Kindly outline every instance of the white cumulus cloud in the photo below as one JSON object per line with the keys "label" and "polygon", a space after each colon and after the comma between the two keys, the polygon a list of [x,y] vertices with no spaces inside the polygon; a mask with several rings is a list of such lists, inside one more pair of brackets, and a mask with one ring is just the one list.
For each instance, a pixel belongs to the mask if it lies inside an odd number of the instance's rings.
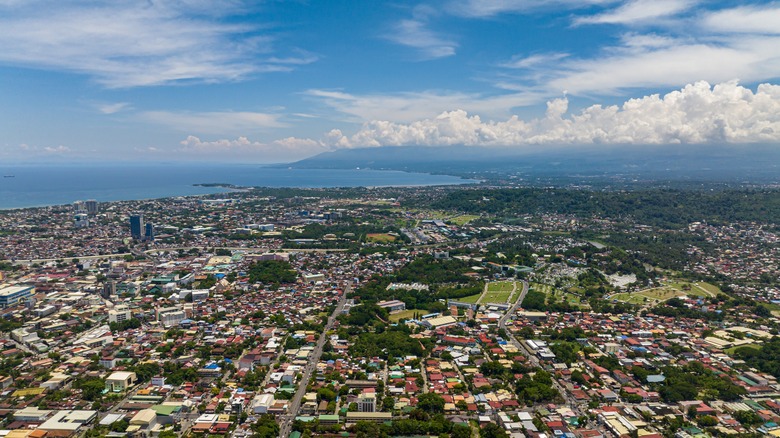
{"label": "white cumulus cloud", "polygon": [[755,92],[732,81],[711,86],[707,82],[701,81],[664,95],[653,95],[628,100],[619,106],[594,105],[574,114],[567,115],[569,102],[565,98],[549,101],[546,116],[525,121],[515,115],[504,121],[484,121],[478,116],[459,110],[445,112],[434,118],[429,118],[408,123],[399,123],[379,120],[368,122],[354,135],[347,136],[337,130],[331,131],[323,141],[335,148],[402,145],[444,146],[449,145],[514,146],[547,144],[667,144],[720,142],[743,143],[780,141],[780,85],[760,84]]}
{"label": "white cumulus cloud", "polygon": [[222,160],[239,159],[256,159],[264,162],[289,160],[317,154],[332,149],[322,142],[310,139],[291,137],[276,140],[268,143],[251,140],[243,136],[233,139],[203,140],[196,136],[190,135],[184,140],[180,142],[181,147],[176,152],[192,155],[209,156],[217,157]]}

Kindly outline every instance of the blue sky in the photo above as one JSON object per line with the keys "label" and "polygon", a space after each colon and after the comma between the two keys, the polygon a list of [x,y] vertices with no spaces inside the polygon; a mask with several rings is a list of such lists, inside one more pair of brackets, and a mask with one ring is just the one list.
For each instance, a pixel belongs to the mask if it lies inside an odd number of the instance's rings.
{"label": "blue sky", "polygon": [[770,143],[780,140],[780,62],[780,3],[753,1],[642,0],[444,0],[379,2],[331,0],[242,2],[237,0],[110,1],[0,0],[0,159],[29,161],[52,160],[161,160],[271,162],[288,161],[339,148],[404,145],[439,146],[458,144],[540,149],[548,145]]}

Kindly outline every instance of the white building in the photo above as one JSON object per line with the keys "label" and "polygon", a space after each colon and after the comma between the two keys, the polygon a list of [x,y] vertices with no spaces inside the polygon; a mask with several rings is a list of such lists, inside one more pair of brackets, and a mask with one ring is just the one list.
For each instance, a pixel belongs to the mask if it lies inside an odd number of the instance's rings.
{"label": "white building", "polygon": [[109,310],[108,315],[109,323],[120,323],[128,320],[132,318],[132,313],[130,309],[125,306],[118,306],[113,309]]}
{"label": "white building", "polygon": [[97,411],[91,410],[70,410],[68,411],[58,411],[50,418],[38,427],[38,429],[48,431],[56,431],[58,435],[74,435],[78,433],[82,427],[95,421],[97,417]]}
{"label": "white building", "polygon": [[186,314],[180,308],[174,307],[168,308],[158,309],[157,314],[157,319],[163,326],[167,328],[180,325],[179,324],[182,320],[186,319]]}
{"label": "white building", "polygon": [[274,405],[275,401],[273,394],[259,394],[252,400],[252,411],[256,414],[263,414],[267,413],[270,407]]}
{"label": "white building", "polygon": [[363,393],[357,397],[356,403],[359,412],[376,412],[376,393]]}
{"label": "white building", "polygon": [[113,372],[106,380],[106,389],[110,392],[122,392],[127,390],[137,379],[137,375],[133,372]]}

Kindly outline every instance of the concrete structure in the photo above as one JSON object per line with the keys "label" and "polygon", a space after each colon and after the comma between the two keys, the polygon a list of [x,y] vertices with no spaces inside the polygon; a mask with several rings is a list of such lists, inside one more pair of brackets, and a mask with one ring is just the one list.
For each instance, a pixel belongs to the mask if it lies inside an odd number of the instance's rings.
{"label": "concrete structure", "polygon": [[98,207],[99,205],[97,200],[91,199],[86,201],[85,200],[85,205],[87,213],[90,215],[96,215],[98,212]]}
{"label": "concrete structure", "polygon": [[439,317],[426,319],[422,321],[422,325],[428,328],[436,329],[439,328],[452,326],[457,324],[457,320],[451,316],[443,316]]}
{"label": "concrete structure", "polygon": [[50,417],[54,411],[50,410],[41,410],[36,407],[26,407],[26,408],[14,411],[14,420],[31,423],[42,423],[46,421],[46,419]]}
{"label": "concrete structure", "polygon": [[176,307],[172,307],[168,308],[157,309],[157,319],[164,327],[168,328],[178,326],[180,322],[186,319],[186,314],[180,309]]}
{"label": "concrete structure", "polygon": [[346,424],[354,424],[360,421],[369,421],[379,423],[381,423],[392,420],[392,413],[386,412],[347,412],[346,417]]}
{"label": "concrete structure", "polygon": [[122,392],[127,390],[137,379],[137,375],[133,372],[113,372],[106,380],[106,389],[110,392]]}
{"label": "concrete structure", "polygon": [[22,285],[18,285],[12,286],[9,285],[5,286],[0,286],[0,308],[4,308],[17,305],[22,302],[31,297],[35,292],[34,286]]}
{"label": "concrete structure", "polygon": [[517,312],[518,317],[532,321],[539,321],[547,319],[547,314],[544,312],[524,311],[520,311],[522,312]]}
{"label": "concrete structure", "polygon": [[77,228],[85,228],[89,226],[89,222],[88,215],[85,213],[79,213],[74,215],[74,227]]}
{"label": "concrete structure", "polygon": [[129,422],[128,432],[132,432],[137,434],[140,433],[148,436],[157,424],[157,414],[155,410],[151,409],[144,409],[137,412]]}
{"label": "concrete structure", "polygon": [[382,301],[377,303],[378,306],[386,309],[390,312],[402,311],[406,309],[406,305],[403,301],[395,300],[391,300],[389,301]]}
{"label": "concrete structure", "polygon": [[363,393],[357,397],[356,404],[359,412],[376,412],[376,403],[377,399],[376,397],[376,393]]}
{"label": "concrete structure", "polygon": [[91,410],[71,410],[67,411],[58,411],[49,419],[39,426],[39,429],[51,432],[57,436],[72,436],[80,433],[83,427],[95,421],[97,417],[97,411]]}
{"label": "concrete structure", "polygon": [[120,323],[128,320],[132,318],[132,313],[128,307],[124,306],[117,306],[116,308],[109,310],[108,315],[109,323]]}
{"label": "concrete structure", "polygon": [[252,411],[256,414],[263,414],[267,413],[270,408],[275,402],[273,394],[259,394],[253,399],[252,404]]}
{"label": "concrete structure", "polygon": [[27,344],[35,342],[39,340],[39,338],[36,332],[29,332],[27,328],[21,327],[22,328],[15,329],[11,331],[11,339],[21,343]]}

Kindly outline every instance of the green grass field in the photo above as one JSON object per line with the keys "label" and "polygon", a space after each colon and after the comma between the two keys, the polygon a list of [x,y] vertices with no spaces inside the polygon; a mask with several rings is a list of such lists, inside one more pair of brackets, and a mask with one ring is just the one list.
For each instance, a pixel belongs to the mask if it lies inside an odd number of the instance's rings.
{"label": "green grass field", "polygon": [[476,303],[482,294],[475,294],[477,295],[473,295],[461,298],[455,299],[453,300],[456,301],[474,304]]}
{"label": "green grass field", "polygon": [[454,217],[450,218],[448,221],[455,225],[460,226],[464,225],[480,217],[475,215],[471,215],[463,214],[465,215],[461,215]]}
{"label": "green grass field", "polygon": [[509,281],[504,281],[500,282],[496,282],[488,283],[487,290],[483,295],[481,303],[507,303],[514,287],[515,282]]}
{"label": "green grass field", "polygon": [[709,283],[703,282],[695,282],[697,283],[693,283],[694,288],[702,289],[707,292],[710,296],[715,296],[718,294],[723,292],[716,286]]}
{"label": "green grass field", "polygon": [[738,348],[750,348],[756,350],[760,350],[762,346],[755,344],[748,344],[737,347],[734,347],[724,350],[729,355],[733,356],[735,352]]}
{"label": "green grass field", "polygon": [[487,288],[488,292],[498,292],[507,291],[511,292],[514,286],[514,282],[510,281],[502,281],[500,282],[496,282],[488,283]]}
{"label": "green grass field", "polygon": [[366,240],[370,242],[378,242],[383,243],[388,242],[392,242],[396,240],[396,237],[388,234],[382,233],[370,233],[366,235]]}
{"label": "green grass field", "polygon": [[506,303],[510,297],[511,291],[500,291],[496,292],[489,292],[485,293],[482,299],[481,303]]}
{"label": "green grass field", "polygon": [[406,310],[395,313],[389,315],[389,320],[392,322],[397,322],[402,319],[412,319],[415,313],[425,313],[425,310],[411,309],[410,310]]}

